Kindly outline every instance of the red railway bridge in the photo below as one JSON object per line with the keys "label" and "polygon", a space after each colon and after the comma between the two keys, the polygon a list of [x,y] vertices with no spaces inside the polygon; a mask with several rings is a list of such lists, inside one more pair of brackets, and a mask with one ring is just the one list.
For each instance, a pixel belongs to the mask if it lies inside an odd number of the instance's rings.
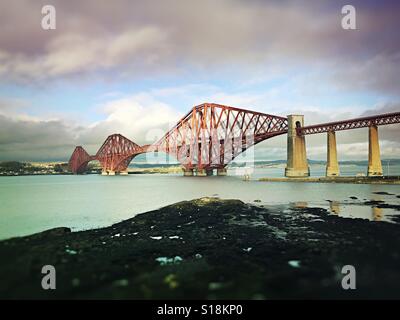
{"label": "red railway bridge", "polygon": [[90,161],[98,160],[102,168],[102,174],[113,175],[117,173],[126,175],[129,164],[136,155],[148,152],[162,152],[174,156],[183,167],[184,175],[191,176],[195,173],[199,176],[211,175],[216,168],[218,175],[226,175],[226,166],[236,157],[249,148],[263,141],[282,134],[287,134],[287,166],[285,172],[286,176],[293,177],[302,177],[310,175],[306,154],[305,135],[327,132],[328,137],[327,176],[339,175],[339,168],[337,158],[335,131],[369,127],[369,157],[368,176],[382,175],[378,136],[378,126],[396,123],[400,123],[400,112],[314,125],[310,126],[304,126],[304,117],[300,115],[278,116],[222,105],[210,103],[205,103],[195,107],[186,115],[158,141],[153,144],[141,146],[120,134],[113,134],[108,137],[95,155],[90,155],[80,146],[76,147],[69,161],[69,166],[72,172],[77,174],[85,172]]}

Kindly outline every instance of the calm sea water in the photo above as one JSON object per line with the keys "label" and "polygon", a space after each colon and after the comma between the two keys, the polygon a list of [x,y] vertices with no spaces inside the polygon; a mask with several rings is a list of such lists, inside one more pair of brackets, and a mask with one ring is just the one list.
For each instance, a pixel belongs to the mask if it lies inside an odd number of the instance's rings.
{"label": "calm sea water", "polygon": [[[261,205],[288,204],[288,206],[316,206],[326,208],[332,212],[344,217],[359,217],[372,220],[390,220],[390,215],[399,213],[395,210],[371,208],[360,203],[363,199],[372,200],[383,200],[387,203],[399,205],[400,185],[370,185],[261,182],[255,180],[260,177],[270,176],[282,176],[282,168],[262,168],[254,170],[241,168],[242,169],[230,169],[227,177],[184,177],[180,175],[163,175],[159,174],[118,176],[108,177],[97,175],[69,176],[36,176],[0,177],[0,239],[31,234],[54,227],[65,226],[77,230],[81,230],[107,226],[141,213],[183,200],[188,200],[205,196],[218,196],[222,198],[234,198],[249,202],[261,199]],[[350,166],[341,169],[343,175],[365,172],[365,168]],[[312,167],[312,175],[323,175],[324,167]],[[251,173],[252,181],[242,181],[243,172]],[[390,173],[400,175],[400,168],[390,167]],[[395,195],[378,195],[373,192],[389,192]],[[350,200],[349,196],[355,196],[360,200]]]}

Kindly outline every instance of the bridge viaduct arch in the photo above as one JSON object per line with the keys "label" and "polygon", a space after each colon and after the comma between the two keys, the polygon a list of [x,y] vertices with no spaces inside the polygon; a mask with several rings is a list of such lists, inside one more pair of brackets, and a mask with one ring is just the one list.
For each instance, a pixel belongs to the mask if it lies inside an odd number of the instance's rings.
{"label": "bridge viaduct arch", "polygon": [[[369,131],[369,138],[368,165],[367,176],[382,176],[383,172],[381,163],[379,142],[378,133],[378,126],[400,123],[400,112],[391,113],[359,118],[307,126],[303,126],[303,116],[294,115],[288,116],[289,123],[288,140],[287,144],[288,148],[287,156],[288,156],[286,171],[286,176],[295,177],[309,176],[309,172],[306,154],[305,136],[310,134],[327,133],[327,159],[326,176],[338,176],[340,173],[337,157],[336,136],[336,131],[349,130],[367,127]],[[296,127],[295,122],[300,121],[302,127]]]}

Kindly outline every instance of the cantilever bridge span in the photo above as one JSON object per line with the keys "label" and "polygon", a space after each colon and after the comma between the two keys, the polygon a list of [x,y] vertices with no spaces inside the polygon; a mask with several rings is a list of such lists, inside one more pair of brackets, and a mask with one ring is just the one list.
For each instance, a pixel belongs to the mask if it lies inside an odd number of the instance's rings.
{"label": "cantilever bridge span", "polygon": [[199,176],[212,174],[213,169],[217,169],[218,175],[226,175],[226,165],[241,153],[260,142],[273,137],[287,133],[287,166],[285,172],[286,176],[293,177],[309,176],[309,169],[306,154],[305,135],[327,132],[327,176],[334,176],[339,175],[336,147],[335,131],[354,129],[365,127],[369,127],[369,158],[368,175],[382,175],[377,126],[396,123],[400,123],[400,112],[307,126],[304,126],[304,117],[300,115],[278,116],[211,103],[205,103],[195,107],[186,115],[158,141],[153,144],[141,146],[120,134],[113,134],[108,137],[95,155],[90,155],[80,146],[76,147],[69,161],[70,170],[74,173],[83,173],[86,169],[89,162],[97,159],[101,165],[103,174],[127,173],[127,168],[134,157],[140,154],[148,152],[163,152],[173,156],[181,163],[185,175],[192,175],[195,171]]}
{"label": "cantilever bridge span", "polygon": [[103,168],[103,173],[114,174],[115,172],[124,173],[130,162],[136,155],[147,152],[164,152],[173,156],[179,161],[185,170],[186,174],[192,174],[194,169],[199,175],[206,174],[213,169],[218,169],[223,175],[225,166],[238,155],[257,143],[275,136],[287,133],[288,124],[286,117],[275,116],[263,113],[216,104],[206,103],[195,107],[186,115],[158,141],[151,145],[140,146],[122,135],[116,134],[109,136],[95,155],[91,156],[80,146],[76,148],[71,157],[69,163],[72,172],[79,173],[84,172],[89,161],[98,160]]}

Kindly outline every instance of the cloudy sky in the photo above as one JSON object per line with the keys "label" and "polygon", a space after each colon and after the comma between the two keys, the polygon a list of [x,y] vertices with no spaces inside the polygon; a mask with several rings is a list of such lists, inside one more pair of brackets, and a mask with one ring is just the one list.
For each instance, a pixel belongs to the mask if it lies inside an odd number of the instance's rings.
{"label": "cloudy sky", "polygon": [[[76,145],[83,145],[90,153],[95,153],[109,133],[122,133],[138,144],[152,143],[193,106],[206,102],[220,103],[280,115],[304,113],[306,125],[378,113],[400,111],[400,1],[332,1],[192,0],[135,1],[77,0],[63,1],[1,0],[0,5],[0,160],[67,160]],[[339,160],[367,159],[367,128],[337,133]],[[400,158],[400,124],[380,128],[382,158]],[[284,159],[286,154],[285,136],[281,136],[256,145],[255,154],[258,159]],[[309,159],[326,159],[325,134],[307,137]],[[341,26],[341,7],[350,3],[356,8],[357,30],[344,30]],[[56,30],[41,29],[42,7],[48,3],[56,8]]]}

